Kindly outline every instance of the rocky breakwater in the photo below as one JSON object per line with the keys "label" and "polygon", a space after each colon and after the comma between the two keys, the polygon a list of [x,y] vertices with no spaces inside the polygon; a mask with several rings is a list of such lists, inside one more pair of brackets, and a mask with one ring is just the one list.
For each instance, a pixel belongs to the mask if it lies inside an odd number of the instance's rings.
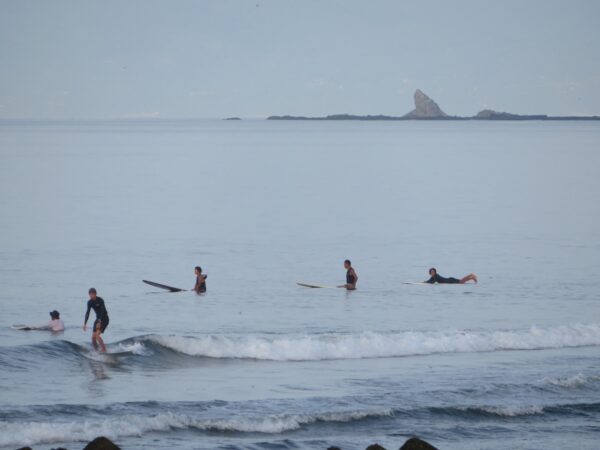
{"label": "rocky breakwater", "polygon": [[[399,450],[439,450],[427,442],[415,437],[409,439],[401,446]],[[376,443],[371,445],[366,448],[366,450],[385,450],[387,449]],[[343,450],[338,447],[330,447],[326,450]]]}

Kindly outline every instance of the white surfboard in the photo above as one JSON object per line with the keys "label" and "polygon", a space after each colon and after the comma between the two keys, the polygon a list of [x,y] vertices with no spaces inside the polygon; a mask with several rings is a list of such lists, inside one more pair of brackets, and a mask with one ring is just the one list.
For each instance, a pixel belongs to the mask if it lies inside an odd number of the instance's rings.
{"label": "white surfboard", "polygon": [[17,330],[22,330],[26,331],[37,330],[38,328],[34,326],[32,326],[21,324],[17,324],[19,325],[12,325],[11,328]]}

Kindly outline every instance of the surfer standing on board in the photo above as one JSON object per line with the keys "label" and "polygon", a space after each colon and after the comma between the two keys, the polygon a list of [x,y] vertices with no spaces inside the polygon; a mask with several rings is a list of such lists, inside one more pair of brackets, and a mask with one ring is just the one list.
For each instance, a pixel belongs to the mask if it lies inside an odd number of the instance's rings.
{"label": "surfer standing on board", "polygon": [[109,319],[106,307],[102,298],[97,296],[97,292],[95,288],[91,288],[88,290],[90,299],[87,303],[87,309],[84,320],[83,331],[87,331],[87,323],[91,309],[93,309],[96,314],[96,319],[94,322],[92,336],[92,344],[95,350],[98,350],[98,344],[100,344],[101,352],[106,352],[106,347],[101,336],[104,332],[109,323]]}
{"label": "surfer standing on board", "polygon": [[346,275],[346,284],[338,286],[336,287],[341,288],[345,288],[348,290],[355,290],[358,279],[358,275],[354,269],[351,265],[351,261],[347,259],[344,262],[344,266],[347,270]]}
{"label": "surfer standing on board", "polygon": [[202,269],[200,266],[196,266],[195,268],[196,282],[194,287],[193,290],[198,294],[206,292],[206,281],[207,275],[203,275],[202,273]]}
{"label": "surfer standing on board", "polygon": [[475,283],[479,282],[477,276],[473,273],[466,276],[461,279],[460,280],[452,277],[448,278],[444,278],[438,274],[436,268],[430,268],[429,271],[430,279],[424,282],[426,283],[435,284],[433,283],[446,284],[463,284],[469,281],[474,281]]}

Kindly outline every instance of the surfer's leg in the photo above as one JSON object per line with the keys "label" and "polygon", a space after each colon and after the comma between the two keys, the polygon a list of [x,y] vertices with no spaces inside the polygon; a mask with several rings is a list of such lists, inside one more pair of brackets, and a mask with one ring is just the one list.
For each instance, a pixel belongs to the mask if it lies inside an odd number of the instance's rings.
{"label": "surfer's leg", "polygon": [[102,334],[106,328],[108,324],[108,320],[105,322],[100,321],[98,324],[96,332],[96,338],[100,345],[101,349],[102,352],[106,352],[106,347],[102,338]]}
{"label": "surfer's leg", "polygon": [[475,283],[479,282],[477,276],[473,273],[471,273],[460,280],[460,283],[463,284],[469,281],[473,281]]}
{"label": "surfer's leg", "polygon": [[91,338],[92,345],[95,350],[98,350],[98,344],[96,338],[97,334],[97,330],[99,325],[98,321],[95,321],[93,325],[93,328]]}
{"label": "surfer's leg", "polygon": [[101,352],[106,352],[106,347],[100,333],[100,331],[98,331],[96,339],[97,339],[100,344],[101,350]]}

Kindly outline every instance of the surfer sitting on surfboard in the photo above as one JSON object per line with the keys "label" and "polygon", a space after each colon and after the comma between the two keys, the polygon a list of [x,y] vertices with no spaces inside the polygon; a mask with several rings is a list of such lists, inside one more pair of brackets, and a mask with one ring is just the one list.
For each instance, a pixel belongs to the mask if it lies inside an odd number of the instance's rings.
{"label": "surfer sitting on surfboard", "polygon": [[468,275],[459,280],[459,279],[451,277],[447,278],[440,276],[435,268],[431,268],[429,271],[430,279],[424,282],[426,283],[435,284],[433,283],[446,284],[463,284],[469,281],[474,281],[476,284],[478,281],[478,277],[473,273]]}
{"label": "surfer sitting on surfboard", "polygon": [[346,284],[338,286],[338,288],[345,288],[348,290],[355,290],[358,279],[358,275],[354,269],[351,265],[351,261],[347,259],[344,262],[344,266],[347,270],[346,277]]}
{"label": "surfer sitting on surfboard", "polygon": [[93,309],[96,314],[96,319],[93,326],[92,339],[92,344],[95,350],[98,350],[98,342],[102,352],[106,352],[106,348],[101,336],[104,332],[109,323],[109,319],[106,307],[102,298],[97,296],[97,292],[95,288],[91,288],[88,290],[90,299],[87,303],[87,309],[83,327],[83,331],[87,331],[87,323],[91,309]]}
{"label": "surfer sitting on surfboard", "polygon": [[195,285],[193,289],[198,294],[206,292],[206,281],[207,275],[203,275],[202,273],[202,269],[200,266],[196,266],[195,269],[196,281]]}

